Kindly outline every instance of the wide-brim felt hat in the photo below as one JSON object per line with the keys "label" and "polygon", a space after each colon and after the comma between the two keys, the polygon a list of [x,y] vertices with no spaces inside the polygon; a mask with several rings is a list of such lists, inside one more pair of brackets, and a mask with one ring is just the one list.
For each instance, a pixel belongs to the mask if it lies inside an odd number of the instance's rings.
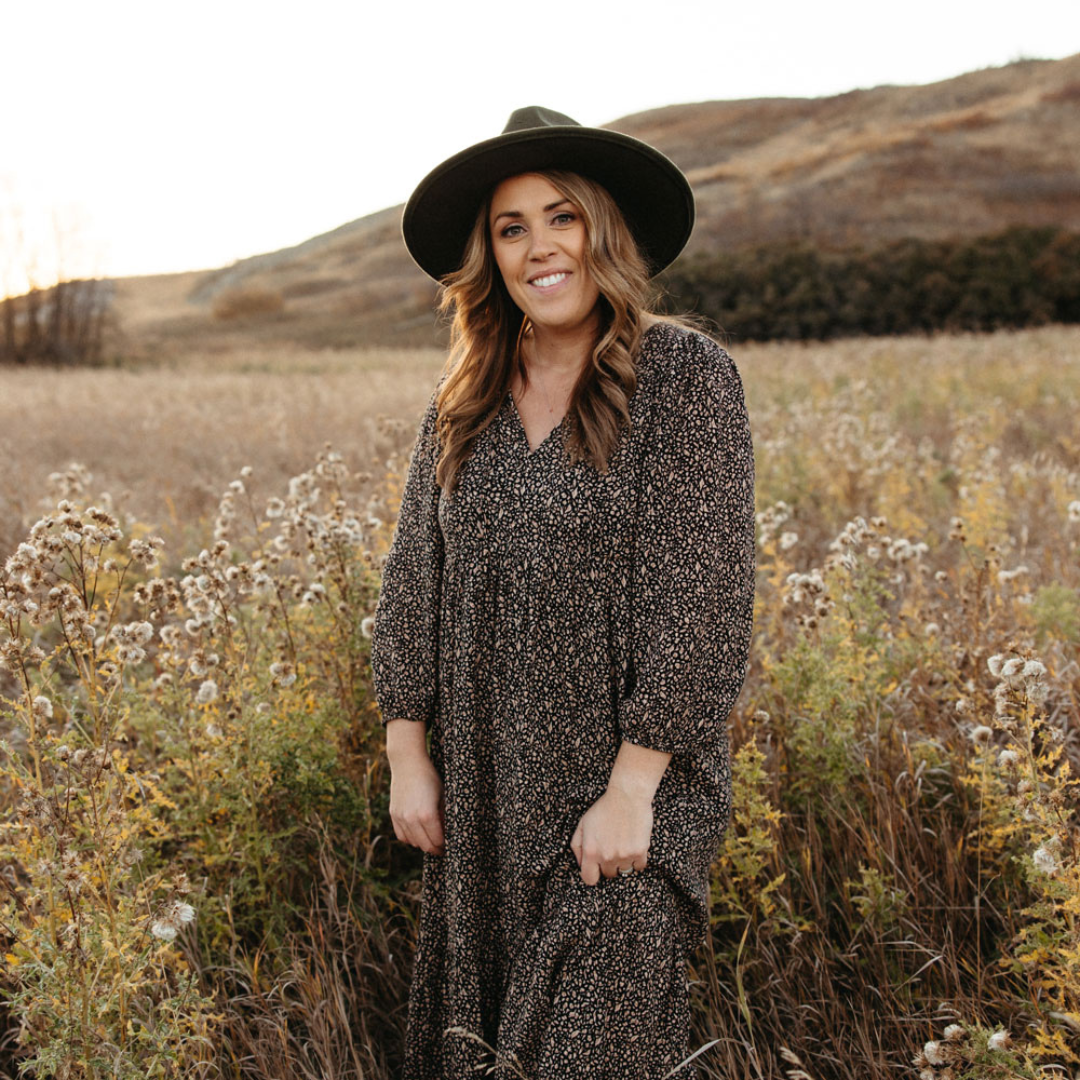
{"label": "wide-brim felt hat", "polygon": [[469,235],[486,196],[501,180],[523,173],[552,169],[574,172],[593,179],[608,190],[628,223],[653,277],[672,262],[683,249],[690,236],[695,218],[694,195],[682,170],[657,149],[635,138],[606,129],[586,127],[553,110],[533,106],[515,110],[501,134],[464,149],[437,166],[420,182],[406,204],[401,221],[406,248],[420,268],[437,281],[460,267]]}

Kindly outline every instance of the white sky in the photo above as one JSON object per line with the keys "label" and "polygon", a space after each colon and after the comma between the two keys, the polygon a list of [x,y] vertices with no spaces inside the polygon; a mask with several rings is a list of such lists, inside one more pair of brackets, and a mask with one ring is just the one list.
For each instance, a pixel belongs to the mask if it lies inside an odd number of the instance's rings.
{"label": "white sky", "polygon": [[[886,83],[918,85],[1025,56],[1057,59],[1080,51],[1080,1],[1070,0],[909,0],[884,4],[868,0],[682,0],[528,4],[494,0],[97,0],[0,0],[0,295],[23,284],[34,255],[39,280],[53,272],[49,240],[57,220],[70,272],[120,275],[206,268],[294,243],[405,199],[417,181],[447,155],[499,132],[513,108],[533,103],[555,108],[586,124],[600,124],[646,108],[693,101],[765,96],[821,96]],[[24,223],[22,244],[13,235],[14,220]]]}

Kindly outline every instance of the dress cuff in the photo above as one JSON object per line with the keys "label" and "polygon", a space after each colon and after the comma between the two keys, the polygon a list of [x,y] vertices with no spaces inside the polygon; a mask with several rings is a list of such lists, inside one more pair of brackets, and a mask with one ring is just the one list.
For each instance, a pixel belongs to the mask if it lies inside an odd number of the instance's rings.
{"label": "dress cuff", "polygon": [[434,710],[420,701],[397,695],[377,698],[381,722],[384,727],[390,720],[403,719],[425,724],[425,727],[430,727],[432,722]]}

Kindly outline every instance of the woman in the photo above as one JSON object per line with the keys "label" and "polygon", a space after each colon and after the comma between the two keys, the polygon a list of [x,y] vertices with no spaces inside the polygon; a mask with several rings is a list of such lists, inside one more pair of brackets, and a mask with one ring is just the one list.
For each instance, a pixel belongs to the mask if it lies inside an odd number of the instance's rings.
{"label": "woman", "polygon": [[406,1043],[405,1080],[474,1077],[497,1050],[498,1075],[553,1080],[657,1080],[687,1056],[689,1013],[685,963],[707,932],[709,868],[730,817],[730,767],[725,721],[744,679],[751,630],[755,566],[752,444],[738,371],[710,338],[648,312],[648,278],[673,260],[689,237],[694,215],[690,185],[669,160],[644,143],[536,107],[515,111],[503,134],[449,158],[420,184],[403,213],[404,240],[418,265],[445,285],[443,308],[454,312],[451,354],[419,427],[376,614],[371,658],[391,769],[390,813],[398,839],[423,848],[422,906]]}

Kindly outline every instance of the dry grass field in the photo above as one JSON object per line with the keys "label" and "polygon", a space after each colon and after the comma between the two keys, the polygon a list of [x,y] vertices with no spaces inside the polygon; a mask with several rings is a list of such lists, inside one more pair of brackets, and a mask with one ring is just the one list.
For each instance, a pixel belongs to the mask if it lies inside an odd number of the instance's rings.
{"label": "dry grass field", "polygon": [[9,370],[4,373],[4,392],[0,405],[0,544],[12,551],[22,531],[49,503],[48,476],[77,462],[92,472],[94,496],[108,491],[115,506],[153,523],[168,536],[181,535],[213,511],[224,487],[245,464],[253,466],[266,490],[276,490],[315,460],[315,455],[328,441],[365,470],[402,443],[396,419],[412,426],[428,398],[444,358],[437,352],[378,350],[242,350],[188,359],[182,369],[176,366],[99,370]]}
{"label": "dry grass field", "polygon": [[[51,505],[48,477],[78,462],[93,473],[93,493],[109,492],[115,505],[168,533],[183,533],[211,514],[225,485],[246,465],[254,467],[266,491],[276,490],[314,461],[316,452],[328,441],[358,468],[370,470],[411,433],[444,362],[444,354],[434,349],[313,349],[241,344],[202,353],[196,348],[167,363],[105,370],[5,370],[0,420],[0,546],[10,551],[34,516]],[[958,389],[957,412],[966,396],[1000,378],[1004,391],[1015,366],[1050,378],[1055,368],[1067,373],[1080,357],[1080,329],[1053,327],[1024,332],[952,337],[861,339],[823,344],[727,344],[745,380],[750,412],[792,399],[797,388],[855,379],[864,371],[889,380],[903,400],[917,398],[919,380],[946,378]],[[175,310],[175,292],[161,300],[163,309]],[[940,436],[943,431],[926,417],[927,434]],[[948,419],[948,403],[940,403],[941,419]]]}
{"label": "dry grass field", "polygon": [[[368,674],[368,632],[416,423],[443,361],[438,351],[295,349],[216,341],[212,349],[131,369],[4,372],[0,432],[0,1076],[119,1077],[389,1080],[399,1067],[416,922],[418,853],[395,842],[387,814],[387,767]],[[859,340],[810,345],[728,345],[744,379],[756,452],[759,574],[750,675],[731,717],[735,816],[713,868],[712,931],[690,969],[697,1076],[795,1080],[1031,1080],[1080,1068],[1080,734],[1080,328],[1049,327],[999,335]]]}

